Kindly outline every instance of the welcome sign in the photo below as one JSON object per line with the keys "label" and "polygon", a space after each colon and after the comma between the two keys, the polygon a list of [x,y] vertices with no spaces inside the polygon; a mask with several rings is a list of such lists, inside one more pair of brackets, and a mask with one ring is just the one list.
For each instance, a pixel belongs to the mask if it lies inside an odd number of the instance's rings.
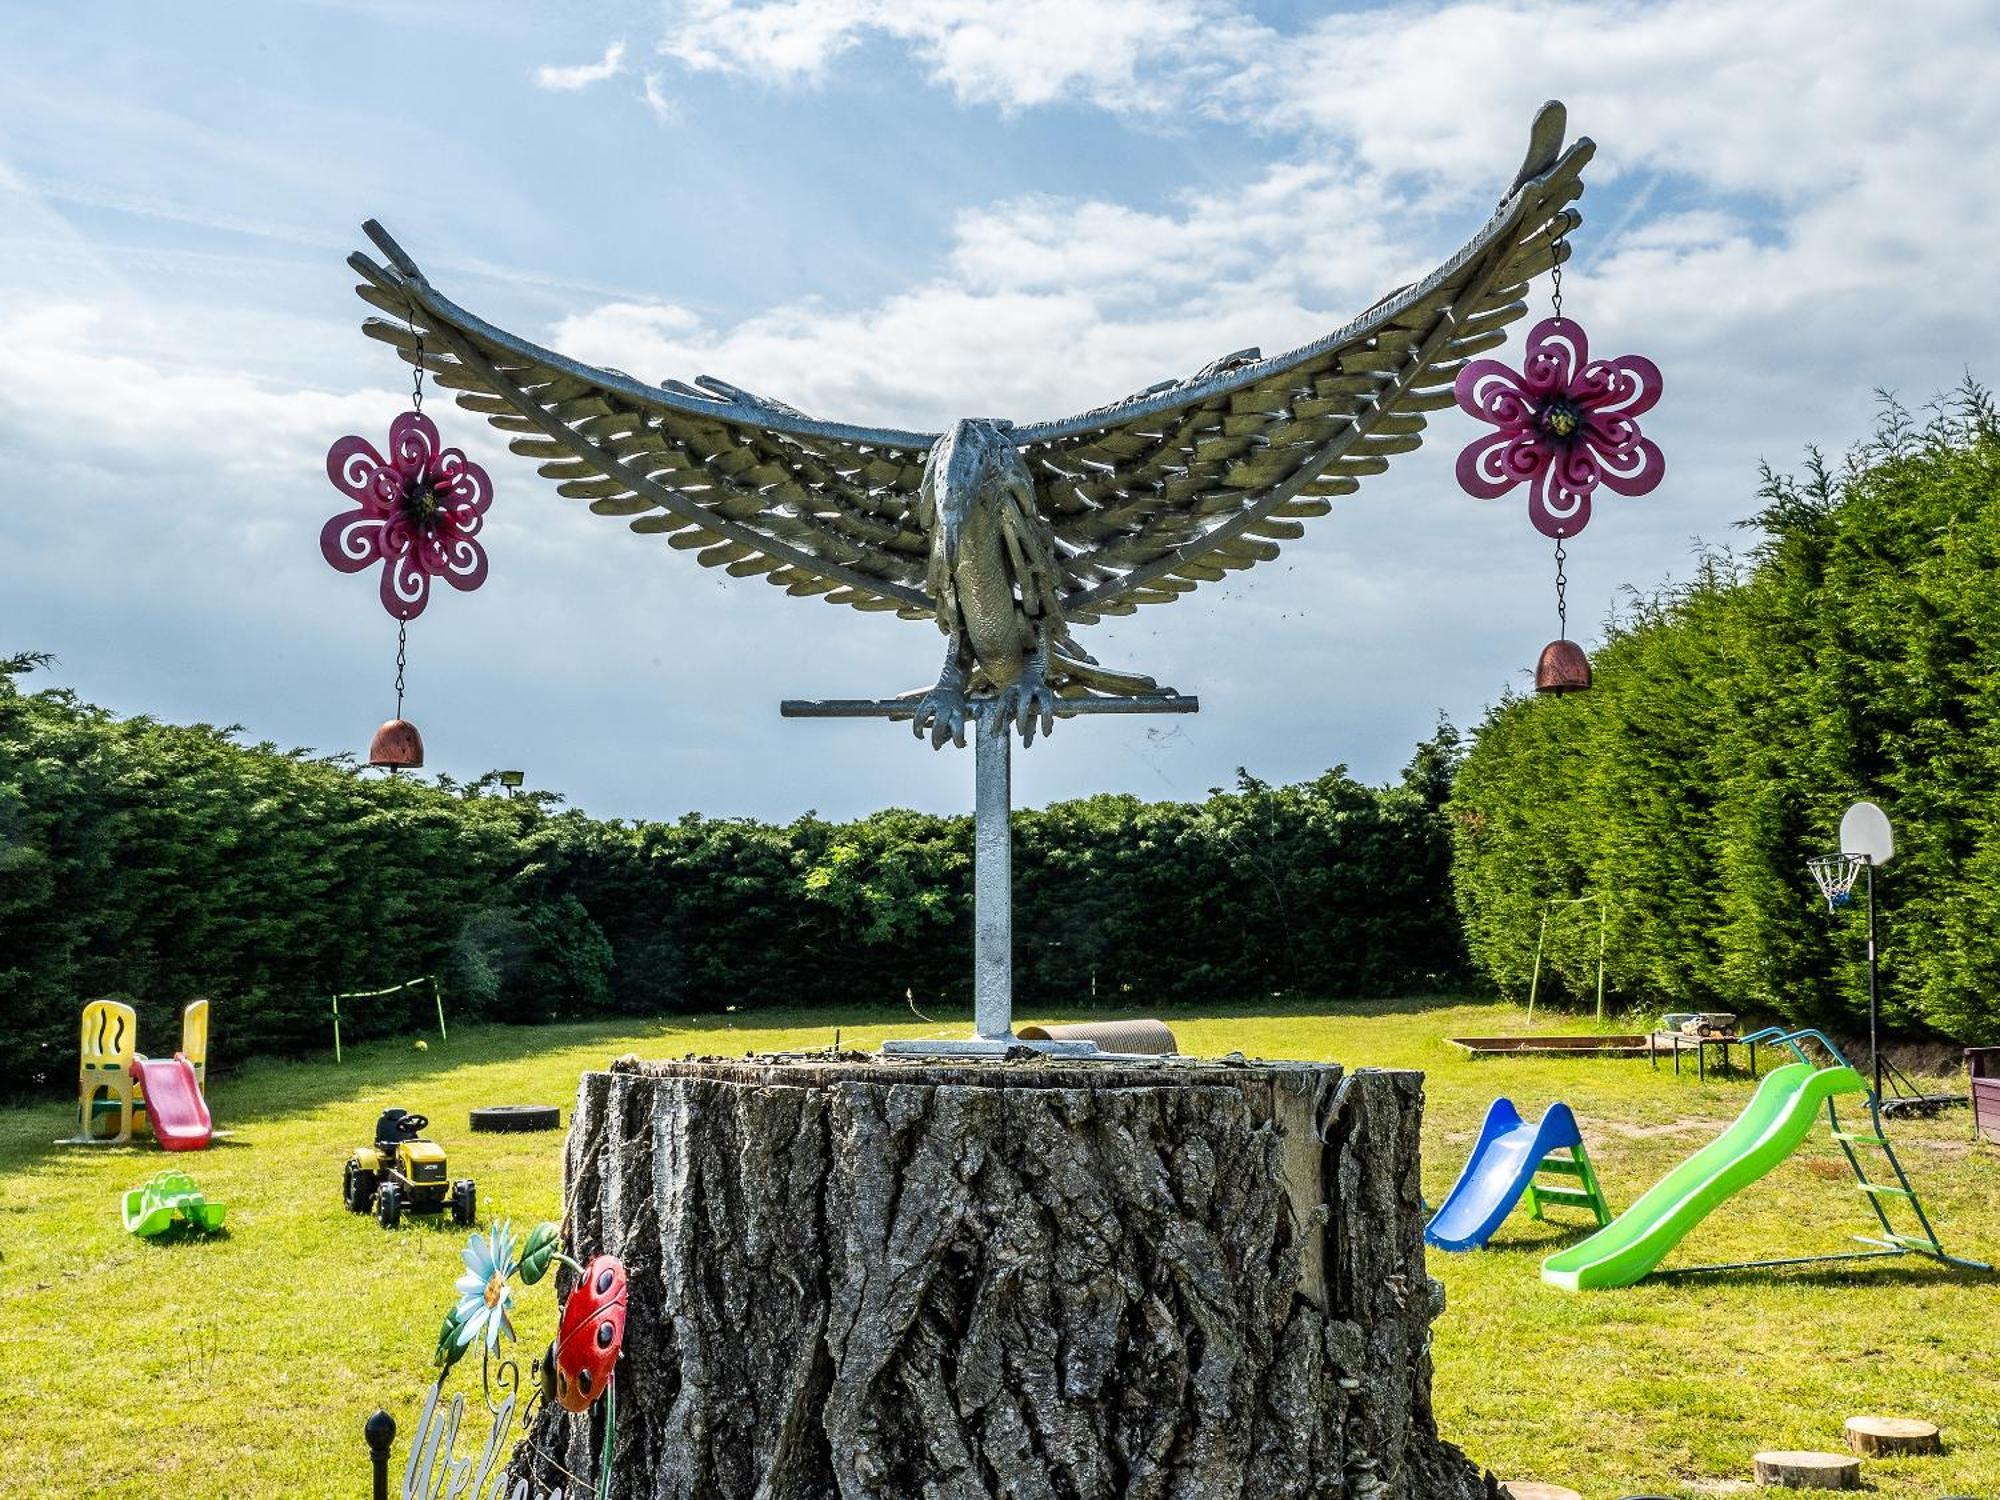
{"label": "welcome sign", "polygon": [[516,1398],[510,1394],[492,1412],[491,1426],[483,1446],[462,1456],[458,1452],[464,1424],[466,1402],[464,1393],[455,1394],[448,1406],[440,1407],[442,1381],[429,1388],[404,1473],[401,1492],[402,1500],[565,1500],[562,1487],[549,1491],[536,1488],[525,1477],[516,1481],[511,1491],[503,1468],[514,1425]]}

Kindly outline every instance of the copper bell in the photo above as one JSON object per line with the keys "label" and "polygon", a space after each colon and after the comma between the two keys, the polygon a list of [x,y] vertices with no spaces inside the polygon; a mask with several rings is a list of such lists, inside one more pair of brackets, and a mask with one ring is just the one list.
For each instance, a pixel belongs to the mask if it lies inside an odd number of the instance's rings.
{"label": "copper bell", "polygon": [[1589,661],[1583,650],[1573,642],[1565,638],[1553,641],[1543,648],[1536,668],[1535,687],[1537,692],[1559,695],[1587,690],[1592,686],[1592,674]]}
{"label": "copper bell", "polygon": [[369,751],[369,765],[394,770],[422,768],[424,762],[424,751],[421,737],[416,727],[407,720],[396,718],[384,723],[374,734]]}

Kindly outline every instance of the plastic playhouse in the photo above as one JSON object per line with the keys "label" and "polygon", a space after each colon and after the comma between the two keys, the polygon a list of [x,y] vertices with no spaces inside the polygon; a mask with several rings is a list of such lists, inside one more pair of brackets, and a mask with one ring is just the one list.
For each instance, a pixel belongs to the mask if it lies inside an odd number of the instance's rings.
{"label": "plastic playhouse", "polygon": [[[1854,1236],[1872,1250],[1676,1268],[1669,1275],[1918,1254],[1948,1264],[1987,1271],[1991,1267],[1947,1253],[1887,1135],[1878,1093],[1827,1037],[1815,1030],[1784,1032],[1774,1028],[1755,1036],[1760,1043],[1788,1047],[1797,1060],[1767,1073],[1739,1118],[1717,1138],[1671,1171],[1606,1228],[1543,1261],[1542,1280],[1567,1291],[1627,1287],[1653,1273],[1681,1239],[1720,1205],[1784,1161],[1805,1140],[1822,1112],[1875,1218],[1878,1233]],[[1836,1103],[1840,1096],[1861,1095],[1870,1114],[1867,1128],[1844,1128]],[[1892,1181],[1871,1178],[1859,1151],[1877,1152]],[[1916,1234],[1899,1231],[1889,1213],[1898,1205],[1914,1220]],[[1821,1050],[1828,1062],[1816,1066],[1806,1051],[1808,1043]]]}
{"label": "plastic playhouse", "polygon": [[1525,1194],[1532,1217],[1542,1220],[1544,1206],[1557,1205],[1590,1210],[1600,1227],[1610,1224],[1611,1215],[1573,1113],[1564,1102],[1553,1103],[1538,1123],[1524,1122],[1512,1100],[1503,1097],[1492,1101],[1476,1142],[1460,1176],[1423,1233],[1426,1243],[1449,1252],[1482,1248]]}
{"label": "plastic playhouse", "polygon": [[81,1020],[79,1080],[80,1133],[66,1144],[126,1144],[132,1141],[135,1123],[142,1117],[161,1146],[170,1151],[203,1149],[209,1145],[214,1131],[204,1093],[209,1011],[207,999],[192,1000],[183,1010],[181,1047],[170,1059],[149,1058],[137,1052],[137,1017],[130,1004],[102,998],[85,1004]]}

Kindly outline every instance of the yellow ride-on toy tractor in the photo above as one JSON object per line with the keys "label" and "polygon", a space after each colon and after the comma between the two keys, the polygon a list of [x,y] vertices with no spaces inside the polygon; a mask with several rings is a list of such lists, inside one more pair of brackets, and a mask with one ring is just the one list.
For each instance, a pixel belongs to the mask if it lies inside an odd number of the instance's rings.
{"label": "yellow ride-on toy tractor", "polygon": [[374,1145],[355,1150],[344,1167],[343,1199],[350,1212],[372,1212],[384,1228],[396,1228],[404,1212],[435,1212],[448,1208],[455,1225],[470,1225],[476,1217],[476,1189],[472,1179],[449,1179],[445,1149],[421,1135],[429,1123],[424,1116],[393,1107],[382,1112],[376,1125]]}

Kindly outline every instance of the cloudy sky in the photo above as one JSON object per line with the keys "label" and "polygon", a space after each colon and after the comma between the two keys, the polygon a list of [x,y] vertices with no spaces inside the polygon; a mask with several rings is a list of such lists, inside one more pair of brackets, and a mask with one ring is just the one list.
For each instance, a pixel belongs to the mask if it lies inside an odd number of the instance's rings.
{"label": "cloudy sky", "polygon": [[[1354,4],[1237,0],[676,0],[672,3],[308,0],[231,5],[113,3],[0,9],[0,648],[55,651],[52,678],[117,711],[230,724],[286,745],[358,749],[392,706],[394,629],[366,580],[326,569],[315,536],[335,505],[322,454],[340,433],[382,434],[407,393],[403,367],[361,335],[344,257],[378,216],[456,301],[537,341],[653,379],[710,373],[829,418],[926,428],[965,413],[1041,420],[1112,399],[1252,343],[1274,352],[1319,334],[1430,267],[1476,229],[1515,170],[1536,105],[1559,96],[1598,146],[1566,299],[1602,353],[1648,352],[1665,371],[1667,399],[1646,425],[1668,451],[1668,482],[1645,500],[1607,500],[1572,553],[1572,618],[1592,632],[1623,589],[1685,572],[1693,538],[1740,544],[1760,458],[1790,466],[1811,442],[1838,450],[1869,429],[1876,386],[1918,402],[1972,371],[2000,380],[2000,14],[1989,0]],[[433,408],[498,478],[486,588],[441,596],[412,629],[409,711],[444,771],[516,766],[600,815],[855,813],[890,803],[956,810],[969,800],[969,756],[921,749],[890,725],[781,722],[780,697],[873,695],[920,685],[936,668],[936,631],[730,581],[557,495],[462,411]],[[1442,712],[1471,723],[1554,634],[1549,554],[1518,503],[1469,500],[1450,477],[1470,420],[1443,413],[1426,448],[1369,482],[1273,564],[1086,636],[1097,656],[1203,696],[1198,719],[1070,722],[1016,763],[1022,803],[1106,789],[1195,797],[1242,766],[1287,780],[1339,763],[1387,779]]]}

